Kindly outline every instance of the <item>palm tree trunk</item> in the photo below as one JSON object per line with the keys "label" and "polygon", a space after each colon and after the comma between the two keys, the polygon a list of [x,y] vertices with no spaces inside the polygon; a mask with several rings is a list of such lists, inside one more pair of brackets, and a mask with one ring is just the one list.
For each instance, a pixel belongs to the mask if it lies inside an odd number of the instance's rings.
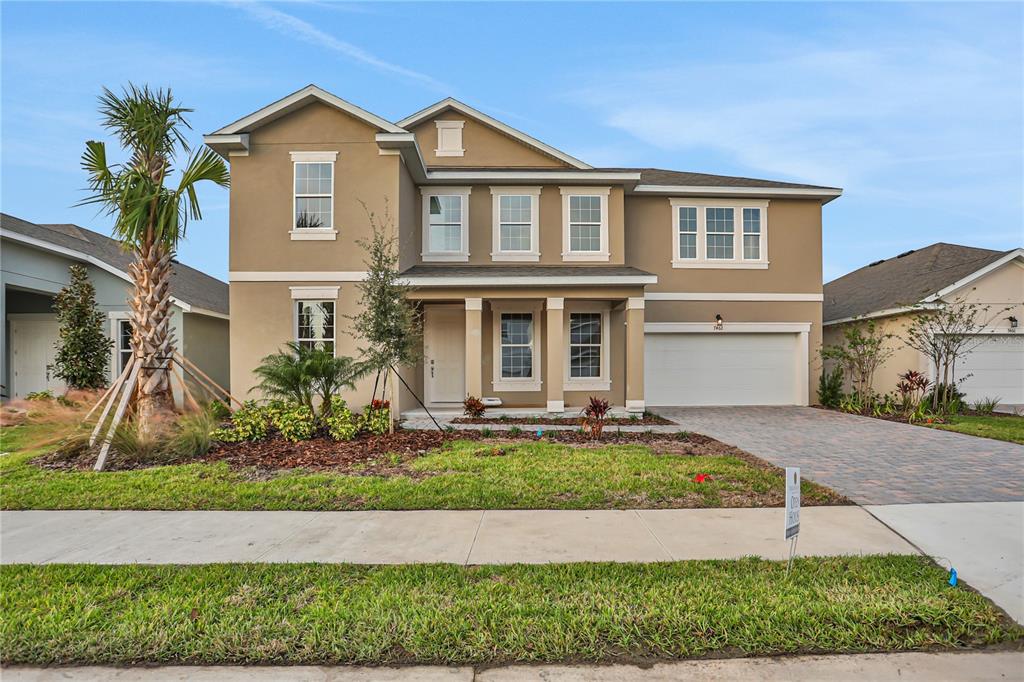
{"label": "palm tree trunk", "polygon": [[133,327],[132,342],[133,352],[142,362],[136,385],[136,415],[141,433],[152,433],[173,410],[170,377],[171,357],[174,346],[174,336],[170,325],[173,311],[170,290],[171,254],[158,245],[149,245],[136,250],[136,261],[129,266],[129,273],[135,285],[134,296],[129,300]]}

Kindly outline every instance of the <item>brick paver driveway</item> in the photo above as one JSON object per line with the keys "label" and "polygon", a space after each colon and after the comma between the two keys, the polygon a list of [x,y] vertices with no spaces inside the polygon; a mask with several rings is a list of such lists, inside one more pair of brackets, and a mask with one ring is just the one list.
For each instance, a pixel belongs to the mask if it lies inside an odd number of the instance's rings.
{"label": "brick paver driveway", "polygon": [[779,466],[799,466],[803,476],[836,489],[860,504],[882,504],[952,502],[985,502],[1024,500],[1024,449],[1022,445],[805,407],[713,407],[709,408],[650,408],[654,411],[681,424],[685,429],[703,433],[748,451]]}

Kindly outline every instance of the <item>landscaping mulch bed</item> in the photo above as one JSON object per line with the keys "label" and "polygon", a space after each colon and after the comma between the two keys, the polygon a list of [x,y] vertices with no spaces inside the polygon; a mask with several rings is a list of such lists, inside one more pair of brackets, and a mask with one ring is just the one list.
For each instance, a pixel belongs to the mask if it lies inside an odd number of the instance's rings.
{"label": "landscaping mulch bed", "polygon": [[[452,423],[456,424],[499,425],[575,425],[582,426],[586,424],[586,420],[583,416],[567,417],[534,416],[522,417],[503,416],[497,417],[466,417],[453,418]],[[646,413],[641,417],[609,417],[605,419],[606,426],[674,425],[675,423],[658,415]]]}

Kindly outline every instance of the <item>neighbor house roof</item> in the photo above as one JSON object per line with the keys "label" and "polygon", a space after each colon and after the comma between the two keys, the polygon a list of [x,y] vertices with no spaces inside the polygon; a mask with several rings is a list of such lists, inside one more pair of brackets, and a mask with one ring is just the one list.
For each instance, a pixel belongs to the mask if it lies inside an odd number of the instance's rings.
{"label": "neighbor house roof", "polygon": [[[74,259],[90,262],[130,282],[127,270],[135,256],[122,249],[120,242],[94,231],[72,224],[36,224],[5,214],[0,214],[0,236],[52,250]],[[176,262],[172,266],[171,294],[186,311],[227,316],[229,312],[228,284],[186,265]]]}
{"label": "neighbor house roof", "polygon": [[888,259],[876,261],[824,285],[823,319],[826,324],[898,310],[924,302],[977,273],[1019,255],[1022,250],[1001,251],[944,243],[937,243],[920,249],[908,251]]}
{"label": "neighbor house roof", "polygon": [[415,265],[401,273],[413,286],[492,286],[611,285],[655,284],[658,278],[651,273],[631,266],[612,266],[478,265]]}

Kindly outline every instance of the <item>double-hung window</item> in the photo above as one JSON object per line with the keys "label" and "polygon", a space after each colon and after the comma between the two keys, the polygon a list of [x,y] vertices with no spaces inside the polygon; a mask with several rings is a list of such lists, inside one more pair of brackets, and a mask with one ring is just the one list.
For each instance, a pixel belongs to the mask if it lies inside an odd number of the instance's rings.
{"label": "double-hung window", "polygon": [[494,344],[494,375],[493,379],[494,389],[500,391],[533,391],[540,390],[540,350],[537,340],[538,333],[539,307],[531,304],[501,303],[492,303]]}
{"label": "double-hung window", "polygon": [[607,305],[597,303],[575,302],[565,317],[564,333],[567,347],[567,354],[565,366],[565,384],[567,390],[608,390],[610,386],[608,346],[609,340],[609,309]]}
{"label": "double-hung window", "polygon": [[298,300],[294,302],[296,309],[296,322],[297,328],[296,339],[300,346],[325,350],[333,353],[335,345],[335,302],[327,300]]}
{"label": "double-hung window", "polygon": [[335,239],[337,232],[334,228],[334,165],[337,152],[291,152],[294,170],[293,191],[293,208],[291,236],[293,240],[312,239]]}
{"label": "double-hung window", "polygon": [[131,345],[132,329],[131,321],[128,319],[116,319],[117,339],[117,357],[116,376],[119,376],[130,361],[132,357],[132,349]]}
{"label": "double-hung window", "polygon": [[563,200],[563,261],[609,261],[608,238],[608,204],[609,188],[560,187]]}
{"label": "double-hung window", "polygon": [[421,192],[423,196],[423,245],[422,256],[424,261],[468,261],[469,256],[468,231],[468,213],[470,188],[423,188]]}
{"label": "double-hung window", "polygon": [[672,265],[677,268],[739,268],[762,269],[768,267],[767,252],[767,200],[709,200],[681,199],[670,199],[672,210]]}
{"label": "double-hung window", "polygon": [[493,230],[492,259],[496,261],[539,261],[539,234],[538,223],[540,188],[506,188],[492,187],[493,203]]}

